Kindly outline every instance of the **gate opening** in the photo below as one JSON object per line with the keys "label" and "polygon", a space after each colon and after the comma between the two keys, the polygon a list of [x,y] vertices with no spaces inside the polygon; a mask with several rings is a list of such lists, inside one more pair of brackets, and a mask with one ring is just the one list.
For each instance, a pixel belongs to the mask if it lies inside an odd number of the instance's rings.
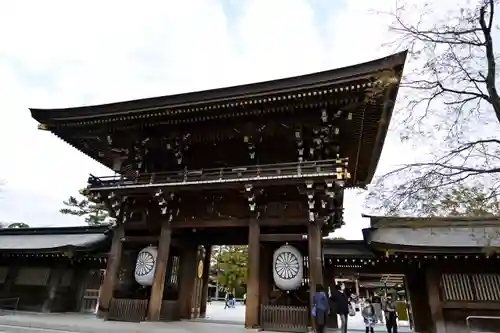
{"label": "gate opening", "polygon": [[244,245],[219,245],[212,247],[208,283],[206,312],[203,318],[207,321],[225,323],[244,324],[246,307],[248,251],[248,246]]}

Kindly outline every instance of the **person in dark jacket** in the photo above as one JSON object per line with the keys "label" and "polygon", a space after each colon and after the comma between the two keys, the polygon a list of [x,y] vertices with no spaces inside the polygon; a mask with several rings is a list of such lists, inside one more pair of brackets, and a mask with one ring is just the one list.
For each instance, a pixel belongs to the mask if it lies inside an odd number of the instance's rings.
{"label": "person in dark jacket", "polygon": [[393,298],[388,298],[386,301],[385,310],[384,308],[385,314],[387,332],[390,333],[396,333],[398,332],[397,319],[397,314],[395,304],[392,299]]}
{"label": "person in dark jacket", "polygon": [[331,296],[331,300],[336,304],[336,309],[341,321],[341,333],[347,333],[347,323],[349,311],[349,303],[348,298],[341,290],[341,286],[337,285]]}

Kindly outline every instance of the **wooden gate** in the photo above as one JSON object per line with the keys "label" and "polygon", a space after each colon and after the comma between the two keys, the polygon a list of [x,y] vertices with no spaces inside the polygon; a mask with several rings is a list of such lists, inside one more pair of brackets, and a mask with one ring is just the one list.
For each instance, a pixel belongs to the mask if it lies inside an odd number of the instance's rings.
{"label": "wooden gate", "polygon": [[307,332],[309,324],[309,316],[308,307],[304,306],[292,306],[270,305],[260,305],[260,324],[263,330],[267,330],[291,332]]}
{"label": "wooden gate", "polygon": [[105,274],[105,270],[99,269],[89,270],[84,277],[83,282],[82,290],[82,294],[80,302],[80,312],[89,313],[94,313],[97,309],[99,297],[99,290]]}
{"label": "wooden gate", "polygon": [[112,298],[110,305],[110,309],[106,319],[109,320],[125,321],[132,322],[137,322],[144,321],[146,317],[149,300],[145,299],[128,299]]}
{"label": "wooden gate", "polygon": [[442,300],[445,302],[500,302],[500,274],[448,274],[446,273],[441,275]]}

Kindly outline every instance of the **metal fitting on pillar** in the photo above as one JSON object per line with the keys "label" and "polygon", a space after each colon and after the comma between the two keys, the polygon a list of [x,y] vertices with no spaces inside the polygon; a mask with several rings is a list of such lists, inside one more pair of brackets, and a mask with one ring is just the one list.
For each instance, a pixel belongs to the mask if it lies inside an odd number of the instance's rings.
{"label": "metal fitting on pillar", "polygon": [[316,204],[314,186],[314,182],[311,180],[306,180],[305,183],[307,199],[308,208],[309,212],[308,214],[309,218],[309,222],[313,223],[316,219],[316,215],[317,215],[315,211]]}
{"label": "metal fitting on pillar", "polygon": [[257,203],[256,202],[256,194],[254,191],[253,185],[251,184],[246,184],[245,187],[245,191],[247,194],[247,198],[249,210],[251,212],[255,212],[256,210]]}
{"label": "metal fitting on pillar", "polygon": [[295,132],[296,145],[297,153],[297,157],[299,162],[303,162],[304,160],[304,143],[302,138],[302,134],[299,128]]}

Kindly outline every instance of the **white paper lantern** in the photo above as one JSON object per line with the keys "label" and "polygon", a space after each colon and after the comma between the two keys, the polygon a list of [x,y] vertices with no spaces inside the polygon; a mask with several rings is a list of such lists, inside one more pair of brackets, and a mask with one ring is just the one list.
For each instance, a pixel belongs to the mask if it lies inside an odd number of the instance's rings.
{"label": "white paper lantern", "polygon": [[147,286],[151,286],[154,280],[156,266],[157,252],[157,247],[146,247],[139,252],[137,257],[135,271],[134,273],[135,279],[140,285]]}
{"label": "white paper lantern", "polygon": [[301,286],[303,275],[303,257],[297,248],[290,245],[283,245],[274,252],[273,259],[273,278],[277,287],[283,290],[293,290],[297,289]]}

